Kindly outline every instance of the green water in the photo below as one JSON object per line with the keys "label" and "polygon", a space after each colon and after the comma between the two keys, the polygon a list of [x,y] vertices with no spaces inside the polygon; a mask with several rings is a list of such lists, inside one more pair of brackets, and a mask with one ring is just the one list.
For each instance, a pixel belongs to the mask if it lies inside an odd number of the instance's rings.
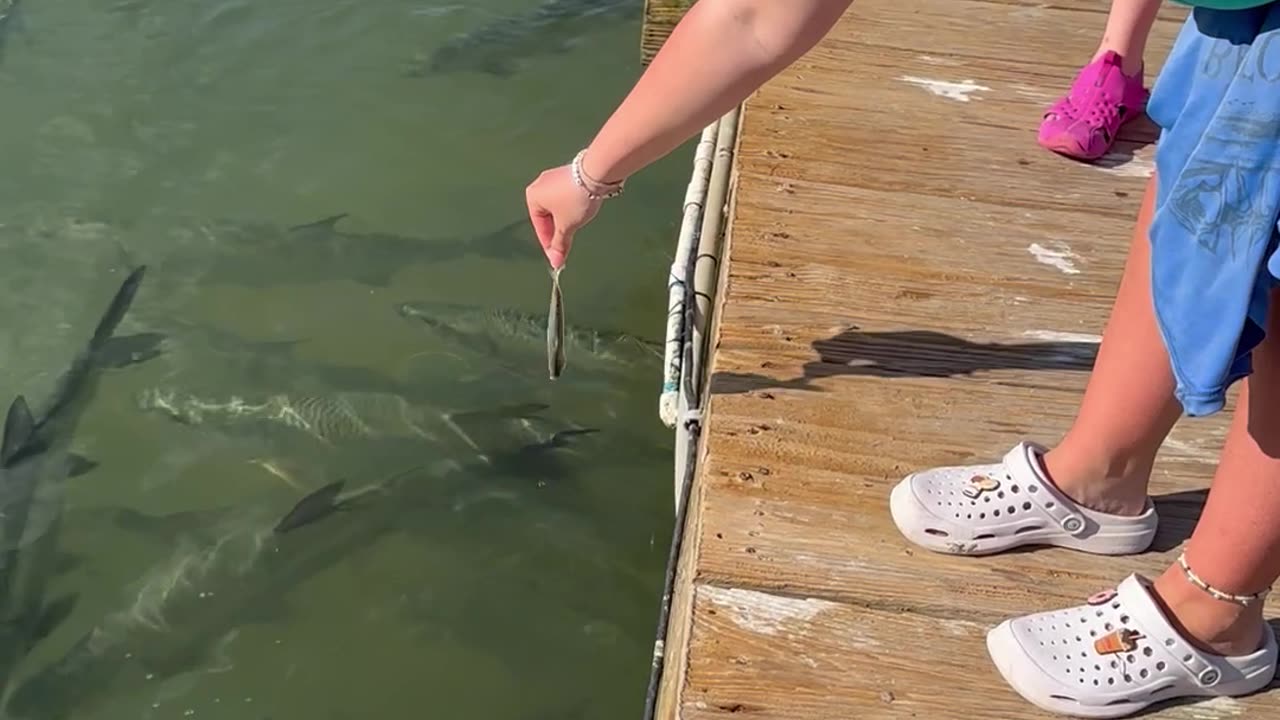
{"label": "green water", "polygon": [[[581,720],[627,717],[642,707],[671,520],[671,435],[656,418],[661,363],[651,355],[607,367],[571,350],[563,378],[547,381],[543,346],[505,338],[492,353],[455,347],[394,311],[398,303],[435,301],[545,313],[551,283],[527,227],[494,233],[523,217],[523,187],[541,168],[569,159],[620,99],[638,72],[638,13],[560,24],[517,23],[462,51],[487,58],[476,71],[420,72],[433,51],[455,36],[536,8],[537,0],[271,2],[22,0],[0,34],[0,309],[0,391],[42,399],[83,342],[132,262],[149,265],[143,285],[118,335],[160,334],[159,355],[107,371],[78,431],[74,447],[98,466],[71,482],[48,600],[75,599],[9,678],[9,693],[25,695],[14,717],[128,720],[195,717],[246,720],[417,718]],[[584,231],[562,278],[568,323],[662,340],[666,279],[689,164],[683,151],[643,174]],[[182,424],[139,400],[156,389],[227,403],[280,396],[397,398],[426,414],[543,402],[540,421],[480,418],[460,437],[396,432],[396,416],[354,439],[211,415]],[[392,495],[320,519],[276,549],[271,572],[209,572],[194,611],[165,613],[188,588],[178,581],[157,597],[153,580],[228,536],[285,513],[305,494],[337,479],[353,488],[428,464]],[[599,429],[527,460],[515,454],[558,427]],[[145,594],[163,621],[132,636],[117,621],[139,611]],[[287,228],[347,212],[337,229],[291,232]],[[310,542],[326,551],[304,573],[294,563]],[[485,253],[458,252],[469,239],[492,238]],[[359,405],[375,415],[399,400]],[[386,532],[357,533],[374,522],[387,522]]]}

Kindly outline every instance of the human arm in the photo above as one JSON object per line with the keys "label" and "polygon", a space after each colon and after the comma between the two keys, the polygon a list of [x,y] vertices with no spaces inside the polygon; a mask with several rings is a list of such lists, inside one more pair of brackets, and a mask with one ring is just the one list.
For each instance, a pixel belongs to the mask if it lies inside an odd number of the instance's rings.
{"label": "human arm", "polygon": [[634,87],[589,145],[580,163],[587,189],[577,184],[568,165],[544,171],[525,191],[532,223],[552,267],[561,267],[572,243],[573,234],[595,216],[603,200],[590,198],[586,190],[601,191],[617,185],[631,175],[669,153],[732,108],[814,46],[834,25],[853,0],[698,0],[685,15]]}

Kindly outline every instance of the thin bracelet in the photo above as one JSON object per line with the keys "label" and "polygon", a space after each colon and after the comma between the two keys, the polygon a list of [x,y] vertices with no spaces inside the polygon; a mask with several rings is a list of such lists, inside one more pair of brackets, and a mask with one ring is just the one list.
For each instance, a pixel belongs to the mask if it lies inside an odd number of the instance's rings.
{"label": "thin bracelet", "polygon": [[1185,552],[1178,557],[1178,563],[1189,582],[1216,599],[1233,603],[1247,607],[1264,599],[1269,594],[1270,589],[1247,595],[1236,595],[1223,592],[1207,584],[1192,571],[1185,557]]}
{"label": "thin bracelet", "polygon": [[594,180],[587,175],[582,166],[583,159],[587,149],[583,149],[575,156],[571,165],[571,171],[574,182],[585,191],[589,198],[593,200],[614,198],[622,194],[626,180],[615,183],[606,183]]}

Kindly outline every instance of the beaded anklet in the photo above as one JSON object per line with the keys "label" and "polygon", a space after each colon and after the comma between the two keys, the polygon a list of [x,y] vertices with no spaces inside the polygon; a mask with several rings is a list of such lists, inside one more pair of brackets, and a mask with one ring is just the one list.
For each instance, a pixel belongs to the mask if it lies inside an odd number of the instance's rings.
{"label": "beaded anklet", "polygon": [[1184,551],[1178,558],[1178,563],[1189,582],[1216,599],[1222,601],[1231,602],[1246,607],[1261,601],[1272,591],[1268,589],[1253,594],[1241,595],[1226,593],[1211,586],[1194,573],[1187,562]]}

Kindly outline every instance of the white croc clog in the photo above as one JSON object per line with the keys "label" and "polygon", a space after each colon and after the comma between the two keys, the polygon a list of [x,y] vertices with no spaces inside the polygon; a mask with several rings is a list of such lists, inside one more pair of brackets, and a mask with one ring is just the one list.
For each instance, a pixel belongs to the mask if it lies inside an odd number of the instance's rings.
{"label": "white croc clog", "polygon": [[1277,644],[1273,631],[1265,630],[1262,648],[1247,656],[1225,657],[1208,654],[1192,646],[1173,628],[1150,593],[1148,580],[1133,574],[1115,589],[1100,593],[1081,606],[1008,620],[990,631],[987,642],[990,657],[1008,684],[1026,700],[1049,712],[1084,718],[1121,718],[1159,702],[1188,697],[1236,697],[1250,694],[1267,686],[1276,674]]}
{"label": "white croc clog", "polygon": [[932,551],[951,554],[987,555],[1026,545],[1051,545],[1104,555],[1138,554],[1153,542],[1159,520],[1150,499],[1142,515],[1130,517],[1100,513],[1079,505],[1059,491],[1045,476],[1039,459],[1046,449],[1025,441],[1008,452],[1000,464],[945,467],[918,472],[902,480],[891,493],[890,510],[896,525],[909,540]]}

